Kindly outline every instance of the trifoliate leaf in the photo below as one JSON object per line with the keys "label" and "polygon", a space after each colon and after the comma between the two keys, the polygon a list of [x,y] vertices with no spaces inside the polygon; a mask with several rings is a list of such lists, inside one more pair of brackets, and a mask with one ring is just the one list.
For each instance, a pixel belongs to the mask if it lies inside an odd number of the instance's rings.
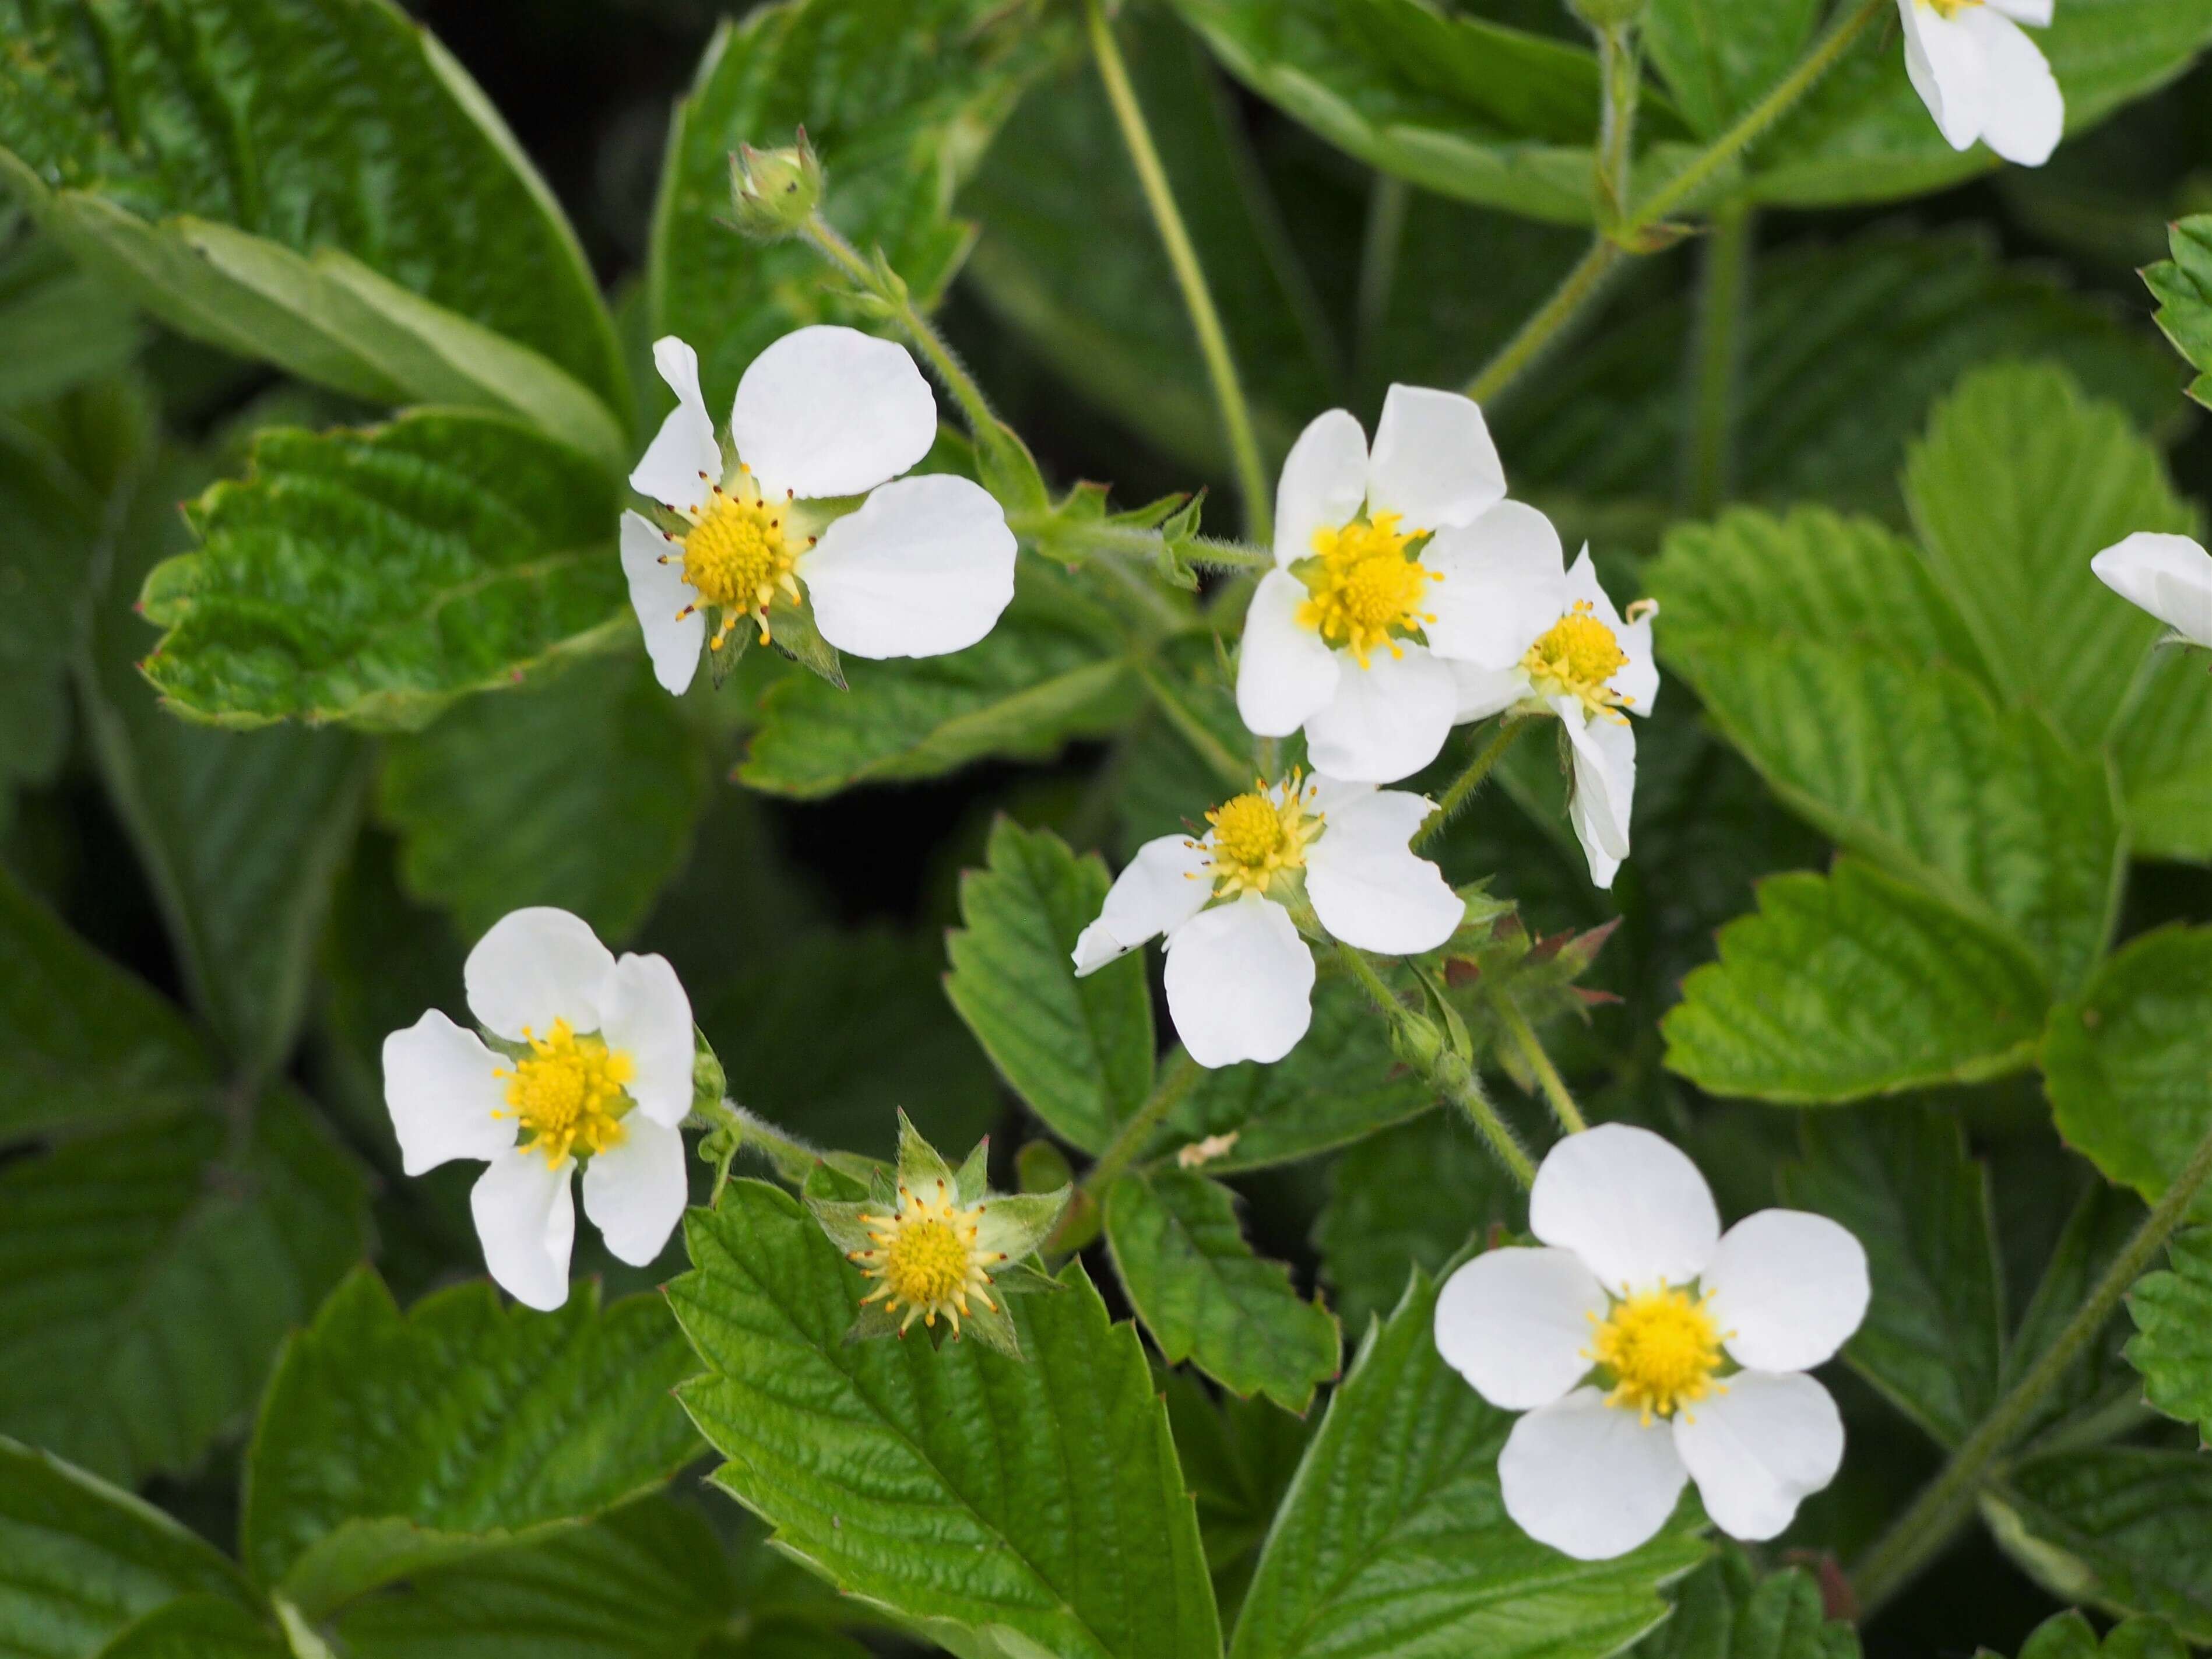
{"label": "trifoliate leaf", "polygon": [[549,1316],[502,1304],[489,1282],[469,1283],[427,1297],[404,1316],[376,1275],[364,1268],[345,1281],[286,1349],[264,1401],[246,1474],[241,1553],[253,1574],[315,1618],[380,1585],[591,1517],[659,1486],[697,1452],[696,1439],[667,1395],[691,1364],[659,1300],[639,1296],[599,1309],[595,1282],[580,1284],[565,1308]]}
{"label": "trifoliate leaf", "polygon": [[[2041,1057],[2048,1094],[2061,1136],[2111,1180],[2132,1188],[2148,1202],[2160,1197],[2212,1125],[2212,1098],[2205,1082],[2212,1074],[2212,930],[2168,928],[2142,936],[2106,962],[2076,1000],[2053,1011]],[[2212,1200],[2200,1195],[2193,1212],[2212,1219]]]}
{"label": "trifoliate leaf", "polygon": [[1857,1659],[1861,1650],[1857,1633],[1850,1623],[1827,1619],[1820,1585],[1810,1572],[1794,1567],[1759,1577],[1741,1548],[1724,1545],[1711,1560],[1682,1582],[1676,1593],[1674,1615],[1633,1650],[1638,1659]]}
{"label": "trifoliate leaf", "polygon": [[2212,1643],[2212,1462],[2198,1452],[2102,1447],[2055,1454],[2023,1463],[1984,1491],[1982,1510],[1998,1541],[2023,1570],[2061,1598],[2093,1603],[2113,1613],[2153,1615],[2165,1620],[2193,1644]]}
{"label": "trifoliate leaf", "polygon": [[2172,258],[2149,265],[2141,275],[2161,306],[2154,319],[2180,354],[2201,373],[2188,390],[2191,398],[2212,407],[2212,215],[2201,215],[2174,222],[2168,230]]}
{"label": "trifoliate leaf", "polygon": [[1030,831],[1001,818],[991,830],[986,869],[964,872],[960,890],[963,927],[948,936],[946,994],[1011,1085],[1054,1131],[1085,1152],[1100,1152],[1152,1086],[1154,1042],[1151,1001],[1142,952],[1131,954],[1085,977],[1077,978],[1072,958],[1077,936],[1097,915],[1110,883],[1103,862],[1094,854],[1078,860],[1051,831]]}
{"label": "trifoliate leaf", "polygon": [[1504,1514],[1494,1464],[1514,1417],[1490,1407],[1437,1354],[1433,1335],[1436,1283],[1419,1271],[1389,1321],[1371,1330],[1309,1448],[1267,1543],[1235,1632],[1231,1659],[1437,1659],[1479,1652],[1489,1659],[1595,1659],[1617,1652],[1665,1616],[1660,1589],[1697,1564],[1705,1547],[1687,1530],[1668,1530],[1635,1551],[1605,1562],[1574,1562],[1529,1538]]}
{"label": "trifoliate leaf", "polygon": [[1324,1307],[1299,1297],[1285,1265],[1260,1258],[1243,1237],[1231,1190],[1200,1175],[1171,1169],[1122,1176],[1106,1195],[1105,1235],[1129,1300],[1170,1364],[1189,1361],[1239,1397],[1261,1393],[1291,1412],[1304,1413],[1320,1383],[1334,1379],[1339,1371],[1340,1343],[1337,1321]]}
{"label": "trifoliate leaf", "polygon": [[1866,1248],[1873,1295],[1865,1320],[1844,1351],[1850,1364],[1939,1442],[1954,1448],[1972,1431],[1998,1397],[2002,1381],[2005,1313],[1987,1173],[1969,1154],[1955,1118],[1933,1110],[1881,1107],[1807,1116],[1801,1127],[1804,1157],[1782,1171],[1782,1194],[1791,1206],[1826,1215],[1846,1227]]}
{"label": "trifoliate leaf", "polygon": [[1944,1083],[1985,1080],[2032,1065],[2048,1000],[2040,969],[2021,945],[1854,858],[1839,859],[1828,876],[1802,872],[1774,877],[1759,885],[1759,911],[1729,924],[1718,934],[1718,957],[1683,981],[1683,1000],[1663,1020],[1668,1066],[1711,1091],[1796,1104],[1829,1103]]}
{"label": "trifoliate leaf", "polygon": [[2170,1268],[2145,1274],[2130,1292],[2126,1303],[2138,1333],[2127,1345],[2126,1358],[2143,1379],[2145,1398],[2160,1413],[2197,1425],[2202,1443],[2212,1447],[2212,1229],[2196,1228],[2174,1235],[2168,1246]]}
{"label": "trifoliate leaf", "polygon": [[669,1286],[670,1301],[708,1371],[679,1392],[708,1439],[727,1458],[713,1480],[775,1528],[775,1542],[854,1595],[888,1608],[968,1653],[1048,1653],[1068,1659],[1216,1659],[1220,1638],[1194,1512],[1144,1355],[1132,1327],[1115,1326],[1079,1264],[1066,1269],[1062,1292],[1016,1303],[1025,1364],[969,1343],[847,1342],[844,1336],[865,1282],[793,1199],[757,1182],[737,1181],[715,1212],[692,1211],[686,1231],[695,1269]]}

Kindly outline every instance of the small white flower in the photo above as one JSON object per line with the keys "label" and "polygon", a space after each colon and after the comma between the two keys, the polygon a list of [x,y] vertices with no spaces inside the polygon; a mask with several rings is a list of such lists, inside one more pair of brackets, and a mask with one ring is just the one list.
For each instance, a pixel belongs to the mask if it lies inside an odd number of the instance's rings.
{"label": "small white flower", "polygon": [[695,676],[709,606],[720,613],[715,649],[747,618],[770,641],[773,610],[811,600],[815,626],[836,649],[868,659],[941,655],[983,639],[1012,598],[1017,544],[994,496],[973,482],[951,475],[898,477],[927,454],[939,429],[936,400],[908,354],[896,344],[844,327],[815,325],[784,336],[755,358],[740,380],[728,428],[738,461],[728,469],[700,390],[696,353],[674,336],[655,343],[655,365],[679,398],[629,482],[672,514],[668,530],[633,511],[623,515],[620,553],[658,679],[679,695]]}
{"label": "small white flower", "polygon": [[584,1206],[618,1259],[641,1267],[655,1260],[683,1212],[687,1195],[687,1164],[680,1127],[693,1101],[694,1029],[690,1002],[671,965],[658,955],[612,957],[582,920],[559,908],[530,908],[510,913],[487,933],[465,960],[465,983],[469,1007],[498,1049],[435,1010],[386,1038],[383,1050],[386,1100],[410,1176],[457,1158],[489,1163],[472,1191],[471,1208],[491,1276],[520,1302],[545,1311],[565,1304],[575,1222],[569,1184],[582,1153]]}
{"label": "small white flower", "polygon": [[1899,0],[1908,76],[1948,143],[1963,152],[1978,139],[2004,160],[2033,167],[2046,161],[2063,135],[2064,99],[2042,52],[2019,25],[2048,27],[2053,14],[2053,0]]}
{"label": "small white flower", "polygon": [[2093,557],[2092,572],[2114,592],[2172,628],[2180,641],[2212,650],[2212,553],[2186,536],[2138,532]]}
{"label": "small white flower", "polygon": [[1660,1136],[1631,1126],[1607,1125],[1567,1137],[1545,1158],[1530,1194],[1530,1231],[1547,1247],[1493,1249],[1456,1270],[1440,1292],[1433,1324],[1438,1352],[1492,1406],[1522,1412],[1498,1461],[1505,1510],[1528,1534],[1580,1560],[1609,1559],[1653,1537],[1672,1512],[1686,1479],[1694,1479],[1711,1521],[1737,1539],[1769,1540],[1788,1526],[1802,1498],[1826,1486],[1839,1468],[1844,1436],[1833,1400],[1805,1370],[1828,1359],[1860,1325],[1870,1296],[1865,1251],[1848,1231],[1825,1217],[1776,1208],[1752,1215],[1722,1236],[1711,1191],[1690,1159]]}
{"label": "small white flower", "polygon": [[1467,620],[1462,659],[1452,665],[1458,689],[1457,720],[1475,720],[1522,703],[1553,713],[1563,721],[1572,748],[1574,782],[1569,812],[1596,886],[1608,889],[1628,848],[1636,772],[1636,741],[1624,712],[1648,715],[1660,684],[1650,639],[1656,602],[1632,604],[1626,622],[1599,584],[1586,547],[1569,570],[1556,537],[1462,546],[1452,532],[1444,532],[1431,556],[1451,560],[1455,578],[1483,599],[1482,609]]}
{"label": "small white flower", "polygon": [[1304,728],[1316,769],[1337,778],[1384,784],[1412,775],[1440,753],[1452,723],[1455,692],[1447,659],[1463,655],[1463,637],[1484,604],[1438,548],[1447,528],[1458,533],[1461,551],[1556,535],[1534,509],[1505,501],[1504,474],[1479,406],[1456,393],[1400,385],[1390,387],[1370,451],[1358,420],[1343,409],[1324,412],[1305,428],[1285,461],[1277,498],[1273,569],[1261,580],[1248,613],[1236,691],[1241,717],[1253,732],[1281,737]]}
{"label": "small white flower", "polygon": [[1464,915],[1464,905],[1434,864],[1413,854],[1407,843],[1433,806],[1419,796],[1318,776],[1292,778],[1239,796],[1206,815],[1211,827],[1200,840],[1170,835],[1145,843],[1114,884],[1097,919],[1079,935],[1073,957],[1079,977],[1165,933],[1165,992],[1177,1033],[1192,1058],[1205,1067],[1279,1060],[1303,1037],[1310,1023],[1315,960],[1286,904],[1305,902],[1329,935],[1357,948],[1395,955],[1417,954],[1444,944]]}

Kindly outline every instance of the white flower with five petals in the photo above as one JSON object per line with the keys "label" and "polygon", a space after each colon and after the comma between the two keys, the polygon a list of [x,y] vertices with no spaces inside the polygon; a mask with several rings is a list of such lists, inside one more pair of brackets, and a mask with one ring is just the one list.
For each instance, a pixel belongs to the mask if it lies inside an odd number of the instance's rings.
{"label": "white flower with five petals", "polygon": [[1170,836],[1146,842],[1111,887],[1097,919],[1080,934],[1073,957],[1079,976],[1090,974],[1158,935],[1166,935],[1165,993],[1177,1034],[1192,1058],[1204,1066],[1280,1060],[1304,1036],[1310,1020],[1316,963],[1289,907],[1306,908],[1329,935],[1356,948],[1395,955],[1413,955],[1443,945],[1461,922],[1465,907],[1434,864],[1413,854],[1408,843],[1433,806],[1420,796],[1318,776],[1304,781],[1296,776],[1239,796],[1206,814],[1210,828],[1201,838]]}
{"label": "white flower with five petals", "polygon": [[2180,641],[2212,650],[2212,553],[2187,536],[2138,532],[2095,556],[2091,562],[2093,573],[2115,592],[2169,626]]}
{"label": "white flower with five petals", "polygon": [[811,603],[814,626],[833,647],[864,658],[927,657],[962,650],[985,637],[1012,598],[1017,544],[994,496],[970,480],[947,474],[900,477],[931,448],[939,430],[936,399],[903,348],[848,328],[815,325],[784,336],[756,357],[740,380],[728,427],[737,461],[728,466],[701,392],[696,352],[673,336],[655,343],[655,363],[678,398],[629,482],[669,515],[665,527],[633,511],[622,517],[621,557],[658,680],[679,695],[694,678],[710,607],[720,616],[714,647],[748,622],[769,642],[776,613]]}
{"label": "white flower with five petals", "polygon": [[1457,393],[1395,385],[1389,390],[1370,450],[1358,421],[1345,410],[1328,410],[1306,427],[1284,463],[1276,505],[1273,568],[1261,580],[1248,613],[1236,689],[1239,714],[1253,732],[1281,737],[1303,728],[1316,769],[1334,777],[1382,784],[1409,776],[1440,753],[1454,720],[1455,690],[1448,660],[1460,656],[1487,602],[1462,568],[1475,552],[1549,534],[1550,527],[1534,510],[1506,500],[1504,471],[1479,406]]}
{"label": "white flower with five petals", "polygon": [[2053,0],[1899,0],[1908,76],[1946,141],[1956,150],[1967,150],[1978,138],[2003,160],[2033,167],[2046,161],[2063,135],[2064,100],[2043,52],[2020,26],[2048,27],[2053,15]]}
{"label": "white flower with five petals", "polygon": [[1600,585],[1586,547],[1569,570],[1555,532],[1547,539],[1534,535],[1471,551],[1462,562],[1470,586],[1485,595],[1486,606],[1467,628],[1464,659],[1453,665],[1458,688],[1457,720],[1472,721],[1521,704],[1548,711],[1563,721],[1572,750],[1574,784],[1569,813],[1596,886],[1608,889],[1628,852],[1636,769],[1636,739],[1625,714],[1649,714],[1660,686],[1650,637],[1655,602],[1632,604],[1625,620]]}
{"label": "white flower with five petals", "polygon": [[1711,1520],[1740,1540],[1769,1540],[1788,1526],[1802,1499],[1828,1485],[1841,1465],[1844,1427],[1831,1395],[1805,1371],[1831,1358],[1863,1320],[1870,1293],[1865,1251],[1848,1231],[1824,1217],[1778,1208],[1754,1213],[1722,1235],[1711,1192],[1692,1161],[1661,1136],[1626,1125],[1606,1125],[1566,1137],[1546,1158],[1530,1192],[1530,1229],[1544,1248],[1496,1248],[1460,1267],[1441,1290],[1434,1315],[1438,1352],[1492,1406],[1520,1413],[1497,1464],[1506,1511],[1529,1535],[1577,1559],[1609,1559],[1653,1537],[1671,1515],[1686,1480],[1694,1480]]}
{"label": "white flower with five petals", "polygon": [[694,1029],[690,1002],[671,965],[658,955],[612,957],[583,920],[558,908],[534,908],[511,912],[480,939],[464,965],[468,1006],[496,1048],[435,1010],[386,1038],[382,1052],[386,1097],[408,1174],[414,1176],[453,1159],[480,1159],[489,1164],[471,1191],[471,1209],[491,1276],[521,1303],[547,1311],[565,1304],[575,1222],[570,1185],[582,1155],[584,1206],[618,1259],[641,1267],[656,1259],[682,1214],[687,1199],[687,1163],[680,1127],[693,1102]]}

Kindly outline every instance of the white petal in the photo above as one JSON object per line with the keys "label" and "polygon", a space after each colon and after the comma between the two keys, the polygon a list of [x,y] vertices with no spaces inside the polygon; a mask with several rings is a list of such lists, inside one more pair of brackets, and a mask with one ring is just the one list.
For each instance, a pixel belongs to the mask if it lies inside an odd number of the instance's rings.
{"label": "white petal", "polygon": [[483,1026],[507,1041],[521,1041],[526,1026],[543,1037],[558,1018],[580,1034],[599,1030],[602,1018],[601,995],[614,966],[613,957],[580,917],[552,907],[532,907],[511,912],[491,928],[471,951],[463,969],[469,1007]]}
{"label": "white petal", "polygon": [[1312,539],[1317,531],[1338,529],[1360,513],[1367,494],[1368,454],[1365,435],[1355,416],[1338,408],[1317,416],[1303,431],[1285,459],[1277,491],[1273,550],[1279,568],[1313,555]]}
{"label": "white petal", "polygon": [[1977,43],[1982,55],[1983,96],[1981,137],[1993,152],[2015,164],[2036,167],[2047,161],[2063,136],[2065,116],[2063,96],[2042,52],[2017,23],[1987,6],[1971,9],[1960,20]]}
{"label": "white petal", "polygon": [[504,1083],[495,1074],[506,1063],[473,1033],[457,1025],[440,1011],[427,1011],[414,1026],[389,1034],[381,1048],[385,1098],[402,1152],[404,1171],[412,1177],[455,1158],[492,1160],[513,1146],[518,1129],[514,1118],[497,1115],[507,1110]]}
{"label": "white petal", "polygon": [[574,1215],[570,1185],[575,1163],[568,1158],[550,1167],[542,1156],[516,1148],[490,1164],[471,1189],[471,1210],[490,1276],[520,1302],[539,1311],[550,1311],[564,1304],[568,1292],[568,1268],[574,1232]]}
{"label": "white petal", "polygon": [[1455,690],[1455,724],[1461,724],[1487,718],[1528,697],[1532,689],[1525,672],[1517,666],[1497,671],[1482,670],[1463,661],[1452,661],[1448,665],[1452,670]]}
{"label": "white petal", "polygon": [[622,1139],[592,1157],[586,1164],[582,1184],[584,1208],[617,1258],[636,1267],[648,1266],[659,1255],[683,1213],[688,1197],[686,1154],[682,1130],[652,1121],[639,1111],[625,1119]]}
{"label": "white petal", "polygon": [[629,1054],[635,1070],[626,1088],[641,1113],[662,1127],[680,1124],[692,1106],[696,1041],[691,1006],[673,967],[662,956],[625,954],[615,963],[604,989],[601,1034],[609,1048]]}
{"label": "white petal", "polygon": [[1316,975],[1312,956],[1282,905],[1249,893],[1235,902],[1203,911],[1178,927],[1168,941],[1164,979],[1167,1001],[1178,1036],[1194,1060],[1210,1068],[1250,1060],[1269,1064],[1284,1057],[1305,1033],[1310,1020],[1310,994]]}
{"label": "white petal", "polygon": [[769,494],[816,498],[859,494],[901,474],[921,460],[937,436],[938,412],[933,394],[908,352],[897,344],[847,327],[817,325],[787,333],[756,357],[741,379],[732,409],[731,432],[739,456]]}
{"label": "white petal", "polygon": [[1605,1316],[1609,1304],[1604,1289],[1574,1253],[1559,1249],[1492,1249],[1454,1272],[1439,1292],[1433,1324],[1438,1353],[1492,1405],[1510,1411],[1549,1405],[1567,1393],[1593,1368],[1589,1354],[1595,1320]]}
{"label": "white petal", "polygon": [[1366,670],[1345,659],[1335,696],[1305,722],[1310,758],[1317,769],[1352,781],[1388,783],[1407,777],[1436,758],[1449,735],[1459,702],[1458,687],[1449,665],[1415,642],[1403,642],[1400,657],[1378,649]]}
{"label": "white petal", "polygon": [[723,461],[712,421],[701,394],[696,354],[690,346],[672,335],[657,341],[653,348],[656,367],[679,398],[629,479],[633,490],[672,507],[697,507],[723,476]]}
{"label": "white petal", "polygon": [[1676,1416],[1674,1427],[1674,1448],[1695,1480],[1709,1516],[1722,1530],[1740,1540],[1759,1540],[1772,1538],[1787,1528],[1802,1498],[1826,1486],[1840,1468],[1844,1447],[1844,1427],[1833,1401],[1821,1384],[1802,1373],[1744,1370],[1725,1380],[1725,1391]]}
{"label": "white petal", "polygon": [[1710,1189],[1692,1160],[1672,1144],[1650,1131],[1623,1124],[1605,1124],[1562,1139],[1544,1158],[1530,1192],[1530,1231],[1544,1243],[1574,1250],[1608,1290],[1617,1293],[1651,1290],[1662,1282],[1680,1287],[1697,1279],[1710,1261],[1719,1236],[1718,1217]]}
{"label": "white petal", "polygon": [[1310,848],[1306,865],[1308,894],[1323,926],[1337,939],[1364,950],[1394,955],[1411,955],[1434,949],[1448,940],[1465,914],[1465,903],[1448,884],[1436,864],[1411,852],[1407,842],[1432,809],[1432,802],[1406,792],[1383,791],[1345,804],[1328,814],[1324,831]]}
{"label": "white petal", "polygon": [[1962,24],[1940,16],[1925,0],[1899,0],[1908,76],[1947,142],[1957,151],[1970,149],[1980,135],[1984,116],[1983,70],[1981,55]]}
{"label": "white petal", "polygon": [[1188,836],[1176,835],[1156,838],[1142,845],[1109,890],[1098,916],[1079,936],[1073,957],[1079,978],[1092,972],[1159,934],[1178,927],[1202,908],[1212,893],[1209,853]]}
{"label": "white petal", "polygon": [[1562,697],[1554,701],[1569,737],[1573,756],[1574,789],[1569,803],[1571,823],[1585,853],[1594,885],[1609,889],[1621,860],[1627,856],[1636,770],[1635,736],[1626,720],[1607,716],[1585,719],[1578,705]]}
{"label": "white petal", "polygon": [[1611,688],[1624,698],[1624,708],[1638,716],[1648,716],[1655,705],[1660,681],[1652,635],[1658,607],[1651,601],[1633,623],[1626,623],[1616,631],[1618,641],[1628,660],[1609,682]]}
{"label": "white petal", "polygon": [[2197,644],[2212,647],[2212,554],[2186,536],[2138,532],[2095,556],[2091,562],[2094,574],[2110,588]]}
{"label": "white petal", "polygon": [[1848,1230],[1826,1217],[1796,1211],[1769,1208],[1742,1219],[1723,1237],[1703,1276],[1702,1287],[1712,1295],[1711,1312],[1729,1353],[1742,1365],[1759,1371],[1806,1370],[1829,1359],[1858,1328],[1867,1310],[1870,1292],[1867,1256],[1860,1243]]}
{"label": "white petal", "polygon": [[1991,9],[2021,24],[2039,27],[2049,27],[2054,15],[2054,0],[1987,0]]}
{"label": "white petal", "polygon": [[1578,602],[1589,604],[1595,618],[1618,636],[1624,626],[1624,619],[1599,580],[1587,543],[1566,573],[1565,580],[1569,605]]}
{"label": "white petal", "polygon": [[978,484],[957,476],[933,474],[894,481],[874,490],[857,511],[837,519],[799,564],[823,638],[842,651],[872,659],[933,657],[963,649],[987,636],[1013,597],[1017,544],[997,501]]}
{"label": "white petal", "polygon": [[1480,406],[1460,393],[1395,384],[1389,388],[1377,427],[1369,470],[1369,511],[1395,511],[1406,520],[1404,528],[1433,531],[1470,523],[1504,498],[1506,487],[1502,465]]}
{"label": "white petal", "polygon": [[682,578],[681,550],[641,515],[626,511],[621,519],[620,552],[633,608],[638,618],[658,683],[672,694],[682,695],[696,674],[707,627],[704,613],[695,609],[687,617],[680,614],[696,603],[699,595]]}
{"label": "white petal", "polygon": [[1507,670],[1522,660],[1534,641],[1560,618],[1567,602],[1563,547],[1556,529],[1543,514],[1520,502],[1502,501],[1468,525],[1440,531],[1423,553],[1421,563],[1444,577],[1425,594],[1426,608],[1437,619],[1425,626],[1424,634],[1435,653],[1488,670]]}
{"label": "white petal", "polygon": [[1609,1559],[1636,1548],[1656,1534],[1673,1510],[1687,1475],[1664,1421],[1644,1427],[1636,1412],[1608,1407],[1595,1388],[1583,1388],[1553,1403],[1532,1411],[1516,1424],[1497,1462],[1502,1495],[1508,1515],[1530,1536],[1578,1560]]}
{"label": "white petal", "polygon": [[1283,737],[1292,733],[1335,696],[1344,665],[1316,631],[1297,623],[1295,613],[1310,595],[1303,582],[1279,569],[1261,579],[1249,609],[1240,651],[1237,693],[1239,714],[1248,729],[1260,736]]}
{"label": "white petal", "polygon": [[1374,783],[1349,781],[1316,772],[1310,775],[1304,792],[1305,810],[1312,813],[1330,814],[1340,812],[1358,802],[1369,799],[1378,792]]}

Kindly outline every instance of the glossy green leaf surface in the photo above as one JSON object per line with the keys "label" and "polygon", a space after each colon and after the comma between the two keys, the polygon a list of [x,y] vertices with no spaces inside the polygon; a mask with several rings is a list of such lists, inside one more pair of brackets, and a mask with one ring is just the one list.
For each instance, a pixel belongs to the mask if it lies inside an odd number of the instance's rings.
{"label": "glossy green leaf surface", "polygon": [[1672,1617],[1635,1650],[1640,1659],[1856,1659],[1861,1651],[1857,1632],[1851,1624],[1826,1616],[1820,1584],[1802,1567],[1790,1567],[1759,1577],[1741,1548],[1726,1546],[1679,1586]]}
{"label": "glossy green leaf surface", "polygon": [[2163,1617],[2194,1644],[2212,1641],[2212,1463],[2197,1452],[2106,1447],[2038,1458],[2021,1466],[1983,1499],[1984,1516],[2014,1561],[2057,1594],[2099,1606],[2113,1613]]}

